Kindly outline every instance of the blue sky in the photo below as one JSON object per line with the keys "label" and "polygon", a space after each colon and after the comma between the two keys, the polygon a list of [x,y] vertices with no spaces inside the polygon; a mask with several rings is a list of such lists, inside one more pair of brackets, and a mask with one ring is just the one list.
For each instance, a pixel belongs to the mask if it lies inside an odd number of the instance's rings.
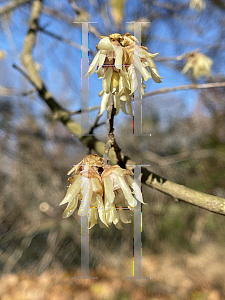
{"label": "blue sky", "polygon": [[[222,12],[214,8],[210,14],[210,4],[207,0],[207,10],[200,13],[195,11],[189,11],[185,17],[175,16],[175,20],[172,27],[166,19],[154,20],[152,22],[149,31],[152,37],[148,45],[146,45],[152,53],[159,52],[159,56],[174,56],[199,48],[205,53],[210,56],[213,45],[218,44],[219,29],[216,21],[221,17]],[[41,65],[41,69],[40,73],[46,84],[49,90],[64,107],[71,110],[80,109],[80,88],[81,82],[80,77],[81,51],[66,44],[40,33],[37,38],[37,44],[34,53],[35,60]],[[4,20],[0,22],[4,29],[0,33],[0,49],[5,49],[8,54],[6,59],[0,62],[1,71],[0,76],[0,85],[5,86],[12,87],[18,90],[27,90],[31,87],[21,76],[17,71],[9,67],[14,63],[20,64],[20,55],[27,29],[27,24],[29,16],[29,12],[28,5],[15,11],[7,24]],[[174,62],[170,60],[170,65],[156,62],[159,74],[164,77],[163,82],[158,84],[150,80],[147,83],[146,93],[160,88],[176,86],[191,83],[190,78],[173,68]],[[52,18],[43,14],[40,21],[40,26],[46,26],[46,29],[75,42],[81,44],[81,33],[80,28]],[[169,96],[185,103],[186,113],[191,114],[198,98],[198,92],[185,90],[168,94]],[[102,89],[101,84],[101,80],[97,80],[97,75],[93,74],[90,78],[90,88],[89,92],[90,98],[90,106],[99,105],[101,100],[98,96],[98,92]],[[39,99],[33,100],[29,98],[22,98],[14,97],[16,102],[22,101],[27,104],[34,113],[41,116],[46,109],[46,107]],[[67,1],[46,1],[46,6],[52,6],[73,17],[73,12]],[[132,16],[134,9],[138,9],[140,1],[132,1],[128,0],[126,4],[124,22],[124,29],[123,33],[127,31],[125,27],[125,22],[132,20]],[[90,6],[88,6],[89,13],[93,22],[98,22],[97,28],[101,28],[101,33],[104,33],[104,24],[99,14],[94,14],[94,9]],[[220,73],[224,76],[224,70],[219,62],[215,61],[212,70],[212,74]],[[98,41],[95,36],[90,35],[90,48],[93,52]],[[224,60],[224,54],[219,52],[219,58]],[[90,117],[95,117],[98,112],[92,112]],[[7,75],[3,72],[7,67]],[[116,31],[112,25],[112,32]],[[10,29],[6,29],[9,23]],[[184,60],[178,64],[184,64]],[[4,0],[0,5],[4,5]],[[188,18],[189,23],[185,22]],[[188,1],[182,1],[184,4]],[[198,82],[204,82],[203,79]],[[93,57],[89,57],[91,61]]]}

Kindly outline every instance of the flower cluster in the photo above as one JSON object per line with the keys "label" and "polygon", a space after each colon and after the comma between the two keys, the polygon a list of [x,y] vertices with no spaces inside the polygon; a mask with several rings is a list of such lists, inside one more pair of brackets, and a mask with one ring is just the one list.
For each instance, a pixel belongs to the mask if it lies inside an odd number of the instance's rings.
{"label": "flower cluster", "polygon": [[200,12],[201,11],[205,9],[206,8],[206,4],[204,0],[190,0],[189,8],[192,10],[196,10]]}
{"label": "flower cluster", "polygon": [[186,73],[190,70],[188,69],[192,70],[192,75],[197,79],[200,77],[204,76],[205,77],[210,77],[211,73],[211,67],[213,63],[213,62],[210,58],[205,55],[201,53],[194,52],[186,57],[186,63],[184,67],[182,72],[185,73]]}
{"label": "flower cluster", "polygon": [[129,33],[121,34],[115,33],[108,36],[100,36],[101,39],[99,43],[96,47],[98,51],[92,62],[86,75],[89,76],[95,72],[98,74],[98,78],[102,78],[103,91],[99,94],[102,98],[101,106],[99,115],[101,115],[107,106],[111,92],[114,97],[114,105],[117,115],[121,109],[127,114],[125,103],[127,103],[128,114],[132,115],[131,97],[136,89],[138,89],[140,95],[144,93],[145,84],[141,84],[141,74],[143,78],[145,82],[152,77],[155,82],[160,83],[162,78],[159,75],[155,64],[152,58],[156,56],[159,53],[152,54],[148,52],[146,47],[140,47],[134,43],[139,43],[137,39]]}
{"label": "flower cluster", "polygon": [[60,205],[68,203],[67,207],[63,213],[63,217],[66,218],[72,215],[72,214],[79,204],[78,215],[87,216],[91,222],[90,229],[97,223],[99,217],[99,224],[107,227],[113,223],[118,229],[123,229],[121,222],[126,223],[131,223],[131,211],[137,204],[137,200],[143,203],[142,194],[138,185],[132,177],[133,173],[131,171],[121,168],[117,165],[111,166],[103,163],[103,159],[96,155],[87,155],[81,162],[73,167],[68,173],[68,175],[73,174],[68,180],[70,184],[68,188],[67,193]]}

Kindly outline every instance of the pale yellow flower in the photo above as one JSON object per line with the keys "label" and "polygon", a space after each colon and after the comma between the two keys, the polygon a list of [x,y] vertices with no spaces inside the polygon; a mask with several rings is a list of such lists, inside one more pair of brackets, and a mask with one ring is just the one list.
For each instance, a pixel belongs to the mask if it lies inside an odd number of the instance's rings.
{"label": "pale yellow flower", "polygon": [[108,36],[101,36],[101,39],[98,45],[96,46],[98,51],[92,62],[86,75],[89,76],[95,72],[98,74],[98,78],[102,78],[103,91],[101,92],[102,100],[100,114],[101,115],[105,109],[108,103],[111,93],[114,97],[114,106],[118,113],[121,107],[125,113],[125,102],[127,105],[128,113],[132,115],[131,98],[135,90],[138,89],[140,95],[144,93],[145,84],[141,84],[141,74],[145,82],[152,77],[155,82],[160,83],[162,78],[159,75],[155,64],[152,58],[156,56],[159,53],[152,54],[148,52],[146,47],[140,47],[134,43],[138,42],[135,37],[128,33],[122,35],[115,33]]}
{"label": "pale yellow flower", "polygon": [[205,55],[204,54],[195,52],[191,54],[186,57],[186,63],[184,67],[182,72],[185,73],[186,73],[190,70],[192,71],[192,75],[197,79],[200,77],[210,77],[211,75],[211,67],[213,63],[213,62],[210,58]]}
{"label": "pale yellow flower", "polygon": [[196,10],[200,12],[201,11],[205,9],[206,8],[206,4],[204,0],[190,0],[189,8],[192,10]]}
{"label": "pale yellow flower", "polygon": [[74,173],[68,180],[70,183],[67,193],[60,205],[68,203],[67,207],[63,214],[64,219],[70,216],[79,205],[78,215],[87,216],[91,224],[90,227],[91,229],[99,220],[99,224],[107,226],[107,227],[113,223],[118,229],[122,229],[121,223],[131,223],[131,210],[137,205],[137,201],[143,203],[142,194],[138,185],[132,177],[133,173],[125,169],[120,168],[118,165],[112,166],[103,163],[103,159],[96,155],[88,155],[77,165],[72,168],[68,174]]}

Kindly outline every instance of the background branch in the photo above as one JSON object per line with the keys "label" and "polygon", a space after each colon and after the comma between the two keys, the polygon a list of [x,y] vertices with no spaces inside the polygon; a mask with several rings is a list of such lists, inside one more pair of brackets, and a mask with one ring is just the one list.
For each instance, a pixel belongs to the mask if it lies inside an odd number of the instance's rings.
{"label": "background branch", "polygon": [[[63,109],[45,87],[41,78],[37,72],[35,67],[35,63],[32,56],[32,52],[36,41],[36,35],[38,28],[38,20],[41,13],[42,4],[42,0],[34,0],[32,7],[30,26],[24,44],[22,56],[22,60],[28,72],[28,75],[18,67],[17,68],[34,86],[37,90],[40,96],[53,112],[53,115],[57,115],[58,119],[62,121],[65,126],[73,133],[78,136],[83,145],[95,150],[101,157],[105,152],[105,144],[93,136],[80,136],[81,130],[81,126],[71,119],[68,112]],[[142,168],[143,175],[142,178],[142,182],[148,186],[153,188],[173,197],[176,200],[180,200],[219,214],[225,215],[225,199],[196,191],[170,181],[151,172],[147,168]],[[211,83],[209,84],[192,84],[188,86],[177,87],[168,89],[163,89],[144,95],[147,96],[174,90],[192,88],[208,88],[225,86],[225,83]],[[127,168],[132,169],[135,163],[121,153],[120,154],[122,159]],[[117,164],[117,157],[113,148],[108,156],[112,164]],[[108,128],[113,128],[113,123],[112,121]]]}
{"label": "background branch", "polygon": [[159,94],[176,91],[180,90],[197,89],[205,89],[212,88],[225,87],[225,82],[218,82],[214,83],[210,83],[198,84],[192,83],[189,85],[183,85],[175,87],[168,88],[164,88],[156,90],[152,92],[146,93],[142,96],[144,98]]}
{"label": "background branch", "polygon": [[1,15],[6,14],[15,9],[19,6],[25,3],[30,2],[30,0],[16,0],[14,1],[13,1],[6,5],[0,8],[0,16],[3,16]]}

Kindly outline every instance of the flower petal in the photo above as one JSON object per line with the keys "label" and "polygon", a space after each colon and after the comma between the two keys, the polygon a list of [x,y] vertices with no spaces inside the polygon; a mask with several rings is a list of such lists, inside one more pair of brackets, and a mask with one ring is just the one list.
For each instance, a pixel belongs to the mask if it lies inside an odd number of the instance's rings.
{"label": "flower petal", "polygon": [[103,179],[104,189],[104,194],[105,200],[104,198],[105,207],[106,209],[111,206],[111,205],[114,201],[115,195],[113,191],[113,182],[110,177],[106,177]]}
{"label": "flower petal", "polygon": [[124,194],[125,198],[127,201],[129,206],[132,207],[136,206],[137,204],[137,202],[132,195],[131,191],[129,187],[122,176],[116,176],[116,180],[118,184],[122,190]]}
{"label": "flower petal", "polygon": [[97,209],[93,208],[92,207],[89,211],[89,220],[91,223],[90,227],[88,228],[90,229],[96,224],[99,222],[97,220],[98,216]]}
{"label": "flower petal", "polygon": [[120,111],[120,98],[117,93],[115,96],[114,94],[114,106],[116,109],[116,116]]}
{"label": "flower petal", "polygon": [[114,46],[115,54],[116,55],[115,64],[114,64],[116,68],[121,70],[122,69],[122,65],[123,51],[121,46]]}
{"label": "flower petal", "polygon": [[105,75],[102,80],[102,84],[104,92],[108,94],[109,94],[111,85],[111,79],[113,71],[113,68],[112,67],[108,67],[105,73]]}
{"label": "flower petal", "polygon": [[78,176],[77,178],[72,185],[68,188],[66,196],[64,198],[59,205],[62,205],[68,202],[72,201],[79,192],[81,188],[81,176]]}
{"label": "flower petal", "polygon": [[99,50],[106,50],[111,51],[109,50],[114,50],[114,48],[110,41],[109,37],[103,37],[105,38],[101,39],[97,47],[98,47]]}
{"label": "flower petal", "polygon": [[148,56],[147,61],[149,65],[149,67],[151,74],[151,75],[153,79],[156,83],[161,83],[162,81],[160,80],[164,78],[159,76],[161,75],[159,75],[155,64],[153,60],[149,57]]}
{"label": "flower petal", "polygon": [[100,51],[100,53],[98,63],[99,67],[102,67],[102,64],[103,66],[106,58],[106,54],[101,52],[103,52],[104,51]]}
{"label": "flower petal", "polygon": [[97,116],[101,116],[106,108],[107,105],[110,97],[110,94],[108,94],[104,93],[102,99],[100,109],[99,115]]}
{"label": "flower petal", "polygon": [[78,195],[79,197],[78,193],[73,200],[69,202],[69,203],[62,216],[63,218],[67,218],[72,215],[77,206],[78,202]]}
{"label": "flower petal", "polygon": [[151,73],[150,75],[146,68],[142,66],[142,64],[141,60],[139,56],[134,54],[134,64],[135,66],[139,71],[142,75],[145,81],[146,81],[151,78]]}
{"label": "flower petal", "polygon": [[89,178],[82,176],[82,180],[81,185],[82,186],[81,191],[81,206],[80,204],[81,211],[81,215],[84,216],[88,214],[89,206]]}
{"label": "flower petal", "polygon": [[145,204],[143,201],[142,193],[140,188],[139,187],[138,183],[137,182],[135,178],[134,180],[131,176],[127,175],[129,176],[126,176],[126,179],[129,185],[133,190],[135,199],[136,199],[142,203]]}
{"label": "flower petal", "polygon": [[98,64],[99,57],[100,55],[100,51],[98,51],[93,60],[90,66],[89,67],[87,74],[86,73],[85,77],[91,76],[94,72]]}
{"label": "flower petal", "polygon": [[132,101],[130,96],[128,96],[127,99],[127,106],[128,112],[130,116],[133,116],[133,111],[132,104],[131,100]]}
{"label": "flower petal", "polygon": [[128,113],[126,109],[126,105],[124,104],[127,102],[121,101],[120,103],[122,111],[127,115]]}
{"label": "flower petal", "polygon": [[105,72],[105,68],[101,67],[99,67],[97,71],[94,71],[97,73],[98,77],[98,79],[100,79],[104,76]]}

